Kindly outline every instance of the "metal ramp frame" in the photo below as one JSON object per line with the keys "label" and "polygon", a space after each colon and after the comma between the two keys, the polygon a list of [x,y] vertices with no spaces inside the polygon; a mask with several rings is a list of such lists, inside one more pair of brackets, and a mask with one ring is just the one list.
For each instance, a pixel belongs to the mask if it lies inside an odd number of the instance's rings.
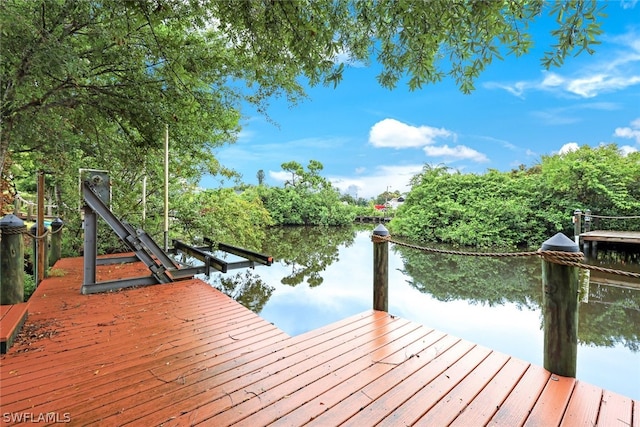
{"label": "metal ramp frame", "polygon": [[[94,191],[90,181],[83,181],[82,186],[82,193],[84,201],[84,277],[81,294],[89,294],[114,290],[129,287],[169,283],[178,280],[192,277],[197,274],[210,274],[210,269],[213,268],[224,273],[233,268],[254,267],[256,263],[269,266],[274,261],[272,257],[222,243],[218,244],[218,249],[246,259],[245,261],[230,263],[220,259],[211,254],[214,242],[205,238],[206,247],[194,247],[179,241],[174,241],[174,247],[170,252],[175,253],[182,252],[202,261],[204,265],[183,268],[158,246],[156,242],[142,229],[136,229],[126,222],[119,220]],[[100,215],[103,219],[134,254],[115,256],[104,258],[97,258],[97,215]],[[96,271],[97,265],[142,261],[149,269],[151,274],[147,276],[98,282],[96,280]]]}

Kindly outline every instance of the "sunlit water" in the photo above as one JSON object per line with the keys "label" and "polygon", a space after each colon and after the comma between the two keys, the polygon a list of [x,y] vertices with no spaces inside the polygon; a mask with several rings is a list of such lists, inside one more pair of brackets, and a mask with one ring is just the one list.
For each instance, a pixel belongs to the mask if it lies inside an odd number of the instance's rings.
{"label": "sunlit water", "polygon": [[[444,332],[539,365],[543,364],[543,333],[542,329],[540,260],[536,258],[514,258],[495,260],[473,257],[442,256],[421,253],[392,245],[389,254],[389,312]],[[372,308],[373,250],[369,231],[353,231],[332,241],[324,235],[304,237],[309,231],[290,229],[295,235],[284,248],[279,245],[290,236],[286,229],[265,245],[265,252],[277,257],[273,266],[212,276],[211,282],[290,335],[294,336],[362,312]],[[623,301],[613,302],[606,300],[610,287],[590,289],[590,302],[581,304],[577,378],[635,399],[640,399],[640,323],[640,290],[622,290]],[[309,248],[322,247],[322,254],[313,254]],[[221,278],[232,279],[234,283],[221,284]],[[313,243],[317,236],[322,241]],[[595,330],[604,330],[600,336]]]}

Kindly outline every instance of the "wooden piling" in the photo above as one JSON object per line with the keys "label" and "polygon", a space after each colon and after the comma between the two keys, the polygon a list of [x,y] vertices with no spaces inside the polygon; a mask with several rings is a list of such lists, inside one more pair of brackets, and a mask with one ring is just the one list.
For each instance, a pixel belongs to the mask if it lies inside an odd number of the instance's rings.
{"label": "wooden piling", "polygon": [[[577,356],[579,272],[577,267],[558,264],[543,259],[542,264],[544,344],[544,368],[558,375],[575,378],[576,374]],[[550,239],[543,243],[541,250],[546,251],[578,252],[578,245],[562,233],[558,233]]]}
{"label": "wooden piling", "polygon": [[377,239],[380,237],[385,237],[389,236],[389,232],[384,225],[380,224],[374,229],[372,238],[373,242],[373,309],[380,311],[388,312],[388,249],[389,245],[388,241]]}
{"label": "wooden piling", "polygon": [[18,304],[24,302],[24,252],[23,233],[27,231],[23,221],[13,214],[9,214],[0,220],[0,252],[2,255],[0,258],[0,304],[4,305],[13,304]]}
{"label": "wooden piling", "polygon": [[49,267],[53,266],[61,257],[62,228],[64,224],[60,218],[56,218],[51,224],[51,238],[50,240],[51,244],[49,256]]}

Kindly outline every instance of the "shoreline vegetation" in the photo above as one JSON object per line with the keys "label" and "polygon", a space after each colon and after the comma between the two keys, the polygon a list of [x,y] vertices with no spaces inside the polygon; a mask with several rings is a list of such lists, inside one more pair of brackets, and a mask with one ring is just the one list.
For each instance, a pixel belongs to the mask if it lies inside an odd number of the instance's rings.
{"label": "shoreline vegetation", "polygon": [[[306,168],[296,162],[283,163],[283,169],[292,174],[282,187],[238,184],[234,188],[202,189],[193,183],[175,182],[170,186],[170,237],[196,242],[203,237],[257,250],[268,236],[270,226],[346,226],[354,223],[356,216],[385,216],[393,218],[386,226],[394,236],[422,243],[439,243],[462,247],[523,249],[535,247],[558,232],[573,235],[573,211],[590,209],[594,215],[616,217],[637,216],[640,211],[640,152],[622,154],[615,144],[594,148],[583,146],[574,151],[542,157],[540,163],[528,168],[523,166],[507,172],[490,170],[482,174],[461,173],[443,165],[424,165],[423,170],[412,178],[410,192],[387,191],[368,201],[340,193],[321,173],[324,165],[312,159]],[[162,198],[157,194],[150,194],[143,207],[137,185],[126,185],[122,173],[111,173],[112,187],[112,209],[117,216],[144,229],[156,240],[162,236]],[[63,256],[77,256],[82,247],[82,230],[79,210],[68,207],[80,205],[79,195],[67,187],[59,190],[73,197],[64,203]],[[640,219],[603,219],[592,225],[600,229],[640,231]],[[122,245],[108,227],[99,227],[99,252],[116,252]],[[29,198],[32,188],[27,180],[16,182],[21,199]],[[389,207],[383,212],[375,207],[399,196],[405,200],[396,208]]]}

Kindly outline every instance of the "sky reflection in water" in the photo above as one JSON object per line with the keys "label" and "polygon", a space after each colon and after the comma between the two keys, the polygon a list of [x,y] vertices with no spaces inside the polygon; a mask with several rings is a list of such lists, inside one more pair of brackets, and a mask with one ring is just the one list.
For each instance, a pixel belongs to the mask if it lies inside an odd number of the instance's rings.
{"label": "sky reflection in water", "polygon": [[[389,299],[390,313],[530,362],[542,366],[543,348],[542,316],[535,296],[531,297],[532,304],[509,302],[491,304],[463,299],[440,301],[428,293],[423,293],[410,284],[419,280],[404,274],[405,264],[400,253],[392,248],[389,253]],[[258,314],[290,335],[294,336],[368,310],[372,308],[373,252],[369,230],[356,233],[352,244],[347,247],[343,244],[336,248],[338,261],[329,264],[320,273],[323,280],[320,285],[310,286],[306,281],[294,286],[282,284],[283,277],[291,276],[294,266],[279,260],[270,267],[257,267],[251,274],[273,288],[273,292]],[[604,388],[640,400],[640,354],[618,343],[609,347],[590,345],[580,345],[578,353],[578,378]],[[528,286],[540,286],[540,277],[521,279],[529,281]],[[640,325],[631,325],[637,343]]]}

